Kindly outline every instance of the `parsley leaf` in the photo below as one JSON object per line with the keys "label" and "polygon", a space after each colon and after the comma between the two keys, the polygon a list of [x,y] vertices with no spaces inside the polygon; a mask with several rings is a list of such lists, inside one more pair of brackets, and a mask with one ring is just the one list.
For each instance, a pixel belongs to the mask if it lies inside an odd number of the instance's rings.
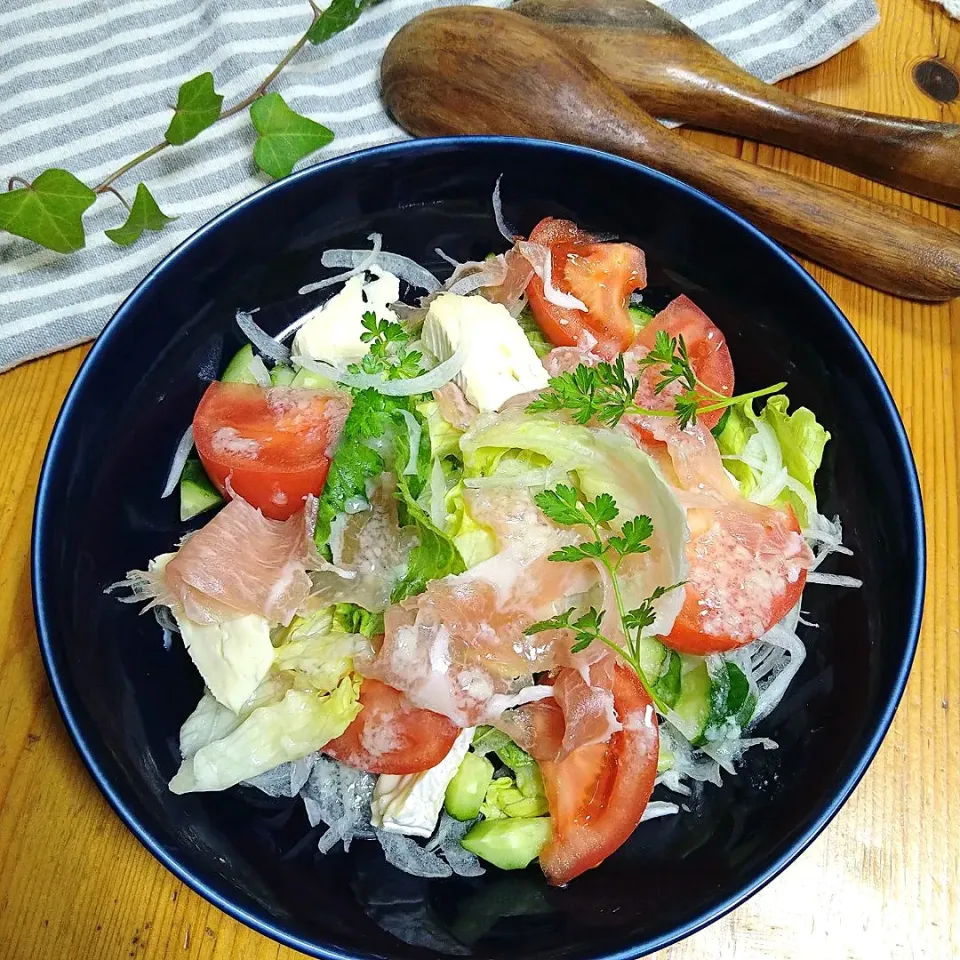
{"label": "parsley leaf", "polygon": [[164,214],[145,185],[141,182],[138,186],[134,202],[129,212],[126,222],[121,227],[105,230],[106,236],[118,245],[127,246],[139,239],[144,230],[159,231],[176,218]]}
{"label": "parsley leaf", "polygon": [[534,501],[548,518],[559,524],[566,525],[589,524],[589,519],[578,506],[578,496],[576,490],[572,487],[561,484],[552,490],[547,490],[537,493],[534,497]]}
{"label": "parsley leaf", "polygon": [[372,375],[385,374],[388,379],[412,379],[424,373],[422,367],[423,353],[406,347],[411,335],[400,323],[377,318],[374,312],[368,311],[362,316],[362,325],[365,331],[361,335],[361,341],[370,344],[370,350],[362,359],[360,363],[348,365],[348,372],[355,373],[361,372]]}
{"label": "parsley leaf", "polygon": [[185,82],[180,86],[174,115],[165,134],[165,138],[168,143],[178,146],[185,144],[211,125],[219,118],[224,97],[215,92],[213,75],[209,72],[205,72],[192,79]]}
{"label": "parsley leaf", "polygon": [[294,165],[302,158],[327,145],[334,139],[333,133],[323,125],[299,114],[290,108],[278,93],[268,93],[254,101],[250,108],[250,114],[253,124],[259,135],[254,147],[254,159],[257,166],[272,177],[281,178],[291,173]]}
{"label": "parsley leaf", "polygon": [[381,0],[333,0],[330,4],[319,16],[307,34],[307,39],[314,44],[319,44],[331,38],[356,22],[363,10],[376,4]]}
{"label": "parsley leaf", "polygon": [[614,550],[621,558],[628,555],[649,552],[650,547],[646,542],[653,534],[653,524],[650,516],[642,515],[624,522],[621,529],[621,535],[609,538],[607,545]]}
{"label": "parsley leaf", "polygon": [[96,199],[96,194],[72,174],[62,168],[43,171],[30,185],[0,194],[0,228],[60,253],[69,253],[83,248],[86,242],[81,216]]}

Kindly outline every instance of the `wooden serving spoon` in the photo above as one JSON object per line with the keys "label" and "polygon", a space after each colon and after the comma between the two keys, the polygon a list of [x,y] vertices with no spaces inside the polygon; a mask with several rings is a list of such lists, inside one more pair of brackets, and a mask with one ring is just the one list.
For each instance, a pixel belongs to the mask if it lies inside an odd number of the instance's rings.
{"label": "wooden serving spoon", "polygon": [[890,186],[952,205],[960,205],[960,125],[893,117],[828,105],[797,96],[763,82],[744,71],[675,18],[646,0],[518,0],[510,9],[550,27],[565,45],[574,47],[591,60],[651,115],[785,147],[820,159]]}
{"label": "wooden serving spoon", "polygon": [[625,156],[687,181],[735,208],[776,239],[804,255],[857,280],[897,295],[924,300],[946,300],[960,294],[960,235],[905,210],[822,185],[816,185],[714,152],[666,129],[621,92],[591,61],[557,41],[547,28],[510,11],[478,7],[446,7],[420,15],[397,32],[384,54],[381,69],[383,97],[400,124],[416,135],[489,134],[526,136],[581,144]]}

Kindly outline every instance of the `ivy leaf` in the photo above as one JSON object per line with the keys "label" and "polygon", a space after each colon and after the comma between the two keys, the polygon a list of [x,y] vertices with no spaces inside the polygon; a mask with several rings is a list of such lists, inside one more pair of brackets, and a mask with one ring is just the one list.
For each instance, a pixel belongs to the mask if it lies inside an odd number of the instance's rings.
{"label": "ivy leaf", "polygon": [[214,79],[212,73],[207,72],[183,83],[179,89],[175,112],[164,137],[170,144],[178,146],[185,144],[215,122],[220,116],[223,97],[214,91]]}
{"label": "ivy leaf", "polygon": [[362,11],[369,7],[376,5],[381,0],[333,0],[327,8],[319,17],[307,34],[308,40],[314,44],[319,44],[324,42],[347,28],[357,21]]}
{"label": "ivy leaf", "polygon": [[122,246],[129,246],[139,239],[144,230],[159,231],[176,218],[164,214],[145,185],[141,182],[137,188],[135,199],[126,221],[122,226],[104,231],[106,236],[115,243]]}
{"label": "ivy leaf", "polygon": [[252,122],[259,135],[254,148],[254,159],[258,167],[271,176],[280,178],[290,174],[295,163],[305,156],[329,144],[334,138],[332,131],[318,123],[293,111],[278,93],[269,93],[255,100],[250,109]]}
{"label": "ivy leaf", "polygon": [[81,216],[96,199],[96,194],[72,174],[62,169],[52,169],[43,172],[28,186],[0,194],[0,228],[60,253],[69,253],[83,248],[86,242]]}

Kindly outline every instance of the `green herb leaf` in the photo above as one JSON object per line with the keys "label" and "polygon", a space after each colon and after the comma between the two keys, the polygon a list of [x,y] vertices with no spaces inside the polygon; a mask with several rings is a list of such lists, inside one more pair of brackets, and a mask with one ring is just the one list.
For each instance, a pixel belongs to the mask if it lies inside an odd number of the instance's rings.
{"label": "green herb leaf", "polygon": [[618,516],[619,510],[613,497],[610,494],[604,493],[598,496],[593,502],[585,502],[584,508],[588,515],[593,519],[596,524],[608,523]]}
{"label": "green herb leaf", "polygon": [[609,538],[607,542],[608,546],[615,550],[621,557],[633,554],[646,553],[651,549],[646,542],[653,534],[653,524],[650,516],[642,515],[629,520],[625,521],[621,529],[621,535]]}
{"label": "green herb leaf", "polygon": [[280,178],[290,174],[296,162],[333,141],[334,135],[327,127],[293,111],[278,93],[269,93],[255,100],[250,109],[252,122],[259,135],[254,148],[254,159],[258,167],[271,176]]}
{"label": "green herb leaf", "polygon": [[0,194],[0,229],[32,241],[59,253],[69,253],[84,248],[85,242],[82,215],[96,199],[96,193],[71,174],[63,169],[52,169],[43,172],[28,186]]}
{"label": "green herb leaf", "polygon": [[185,82],[180,86],[174,115],[165,134],[165,140],[176,147],[185,144],[214,123],[220,116],[223,97],[215,92],[213,75],[208,71],[192,79]]}
{"label": "green herb leaf", "polygon": [[547,517],[557,523],[564,525],[574,525],[588,523],[588,519],[578,505],[578,496],[576,490],[572,487],[561,484],[552,490],[547,490],[537,493],[534,497],[534,501]]}
{"label": "green herb leaf", "polygon": [[332,2],[319,17],[306,36],[313,45],[322,43],[339,33],[356,22],[363,10],[377,4],[381,0],[332,0]]}
{"label": "green herb leaf", "polygon": [[105,230],[107,237],[119,245],[126,246],[130,245],[140,238],[144,230],[159,231],[176,218],[164,214],[145,185],[140,183],[126,222],[121,227]]}
{"label": "green herb leaf", "polygon": [[536,622],[527,627],[524,632],[529,635],[532,635],[550,630],[559,629],[564,629],[570,627],[570,620],[576,609],[574,606],[563,613],[551,618]]}

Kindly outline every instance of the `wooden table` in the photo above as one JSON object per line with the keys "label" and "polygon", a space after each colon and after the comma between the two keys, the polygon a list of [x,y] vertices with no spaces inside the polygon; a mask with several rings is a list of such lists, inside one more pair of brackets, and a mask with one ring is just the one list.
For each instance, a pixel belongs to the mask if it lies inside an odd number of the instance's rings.
{"label": "wooden table", "polygon": [[[764,957],[798,960],[960,958],[960,441],[960,299],[949,306],[925,306],[899,301],[814,268],[813,273],[851,319],[881,367],[905,421],[919,466],[925,502],[930,560],[925,619],[918,657],[894,726],[862,784],[830,827],[784,874],[733,914],[659,956],[661,960],[746,960]],[[0,377],[0,906],[0,959],[5,960],[89,960],[126,957],[266,960],[299,956],[226,917],[174,878],[135,841],[94,787],[64,732],[41,666],[32,614],[28,562],[32,507],[41,460],[59,405],[86,351],[77,348],[27,365]],[[960,100],[943,106],[919,90],[912,76],[916,63],[937,56],[960,69],[960,25],[925,0],[885,0],[880,28],[828,63],[788,82],[790,90],[825,101],[884,112],[960,122]],[[703,133],[694,137],[753,161],[903,204],[960,230],[960,210],[949,211],[783,151]]]}

